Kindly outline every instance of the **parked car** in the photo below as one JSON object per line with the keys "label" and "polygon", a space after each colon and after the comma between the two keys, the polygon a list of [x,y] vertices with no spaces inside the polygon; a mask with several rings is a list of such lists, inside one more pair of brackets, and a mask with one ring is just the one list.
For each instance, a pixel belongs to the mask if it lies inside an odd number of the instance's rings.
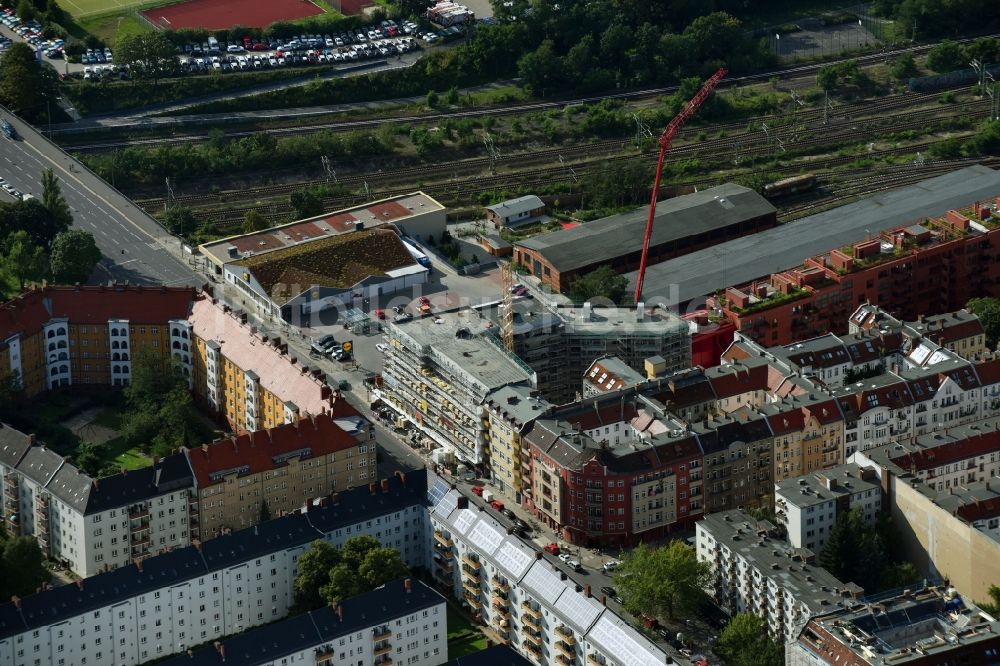
{"label": "parked car", "polygon": [[550,554],[555,555],[560,555],[560,549],[558,545],[554,543],[550,543],[544,546],[544,550]]}
{"label": "parked car", "polygon": [[337,344],[333,335],[327,334],[317,339],[312,342],[311,347],[314,351],[321,353],[325,353],[332,347]]}
{"label": "parked car", "polygon": [[576,560],[569,560],[565,563],[575,571],[582,572],[583,568],[580,562]]}
{"label": "parked car", "polygon": [[611,572],[617,569],[620,564],[620,562],[616,560],[611,560],[603,564],[603,567],[602,567],[605,572]]}
{"label": "parked car", "polygon": [[490,506],[495,510],[499,511],[503,511],[504,505],[502,501],[498,500],[494,500],[490,502]]}
{"label": "parked car", "polygon": [[482,497],[484,489],[483,486],[474,486],[470,489],[474,494],[480,497]]}
{"label": "parked car", "polygon": [[559,559],[564,562],[569,562],[572,556],[568,553],[560,553],[558,556]]}
{"label": "parked car", "polygon": [[384,343],[379,343],[376,345],[376,349],[383,354],[388,354],[390,350],[388,345]]}

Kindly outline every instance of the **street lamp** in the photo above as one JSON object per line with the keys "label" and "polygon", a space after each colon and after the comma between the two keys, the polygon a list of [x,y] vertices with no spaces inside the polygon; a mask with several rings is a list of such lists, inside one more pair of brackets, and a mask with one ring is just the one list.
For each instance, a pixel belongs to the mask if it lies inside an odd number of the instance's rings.
{"label": "street lamp", "polygon": [[776,44],[777,52],[778,57],[780,58],[781,54],[780,33],[775,33]]}

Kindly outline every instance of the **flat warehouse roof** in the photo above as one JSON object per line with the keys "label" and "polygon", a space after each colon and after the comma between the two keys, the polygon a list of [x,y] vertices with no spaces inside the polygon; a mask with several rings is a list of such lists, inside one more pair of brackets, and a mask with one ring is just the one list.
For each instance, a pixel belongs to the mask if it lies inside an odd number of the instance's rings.
{"label": "flat warehouse roof", "polygon": [[[940,215],[947,211],[1000,195],[1000,172],[981,165],[974,165],[903,188],[878,194],[869,198],[770,229],[649,266],[644,280],[644,297],[670,297],[671,285],[679,286],[679,298],[682,302],[709,294],[720,288],[742,284],[801,264],[806,258],[864,239],[866,233],[874,234],[926,217]],[[633,288],[638,274],[633,271],[627,275]]]}
{"label": "flat warehouse roof", "polygon": [[[641,250],[649,208],[643,208],[521,241],[517,246],[539,252],[558,271],[569,271],[597,263],[610,261],[617,257]],[[726,227],[775,212],[774,206],[756,192],[745,187],[729,183],[698,192],[659,202],[650,245],[656,246],[678,239]]]}

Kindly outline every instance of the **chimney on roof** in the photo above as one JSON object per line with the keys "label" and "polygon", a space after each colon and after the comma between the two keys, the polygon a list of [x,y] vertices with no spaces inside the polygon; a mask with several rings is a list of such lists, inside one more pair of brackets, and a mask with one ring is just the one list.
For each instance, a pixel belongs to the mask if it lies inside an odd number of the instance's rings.
{"label": "chimney on roof", "polygon": [[459,509],[464,509],[468,508],[468,498],[463,496],[458,498],[457,497],[456,508]]}
{"label": "chimney on roof", "polygon": [[540,551],[536,551],[535,554],[535,559],[537,560],[541,560],[542,558],[542,552]]}
{"label": "chimney on roof", "polygon": [[203,443],[201,448],[204,453],[207,454],[209,450],[208,443]]}
{"label": "chimney on roof", "polygon": [[31,432],[28,436],[29,446],[32,446],[36,444],[37,438],[36,434]]}
{"label": "chimney on roof", "polygon": [[412,592],[412,582],[410,578],[406,578],[405,580],[404,578],[404,587],[407,593],[408,593]]}
{"label": "chimney on roof", "polygon": [[376,483],[372,481],[369,485],[370,494],[375,496],[376,492]]}
{"label": "chimney on roof", "polygon": [[134,561],[137,569],[141,574],[143,570],[143,568],[142,559],[136,559]]}
{"label": "chimney on roof", "polygon": [[589,598],[591,597],[591,587],[589,584],[585,584],[587,585],[584,585],[584,592],[586,597]]}
{"label": "chimney on roof", "polygon": [[396,470],[395,474],[396,476],[400,481],[401,485],[405,486],[406,484],[406,475],[400,470]]}
{"label": "chimney on roof", "polygon": [[272,437],[272,429],[267,427],[266,432],[269,443],[273,442]]}
{"label": "chimney on roof", "polygon": [[96,478],[92,480],[92,486],[94,490],[98,490],[99,488],[99,482]]}
{"label": "chimney on roof", "polygon": [[336,608],[336,611],[340,622],[343,622],[343,610],[342,606],[338,605]]}
{"label": "chimney on roof", "polygon": [[77,584],[78,589],[82,591],[84,588],[84,581],[85,580],[81,579],[76,581],[76,586]]}
{"label": "chimney on roof", "polygon": [[11,598],[11,602],[13,603],[16,608],[20,609],[21,605],[21,600],[19,596],[15,595],[14,594]]}
{"label": "chimney on roof", "polygon": [[390,488],[390,485],[388,479],[382,479],[381,482],[381,488],[383,493],[388,493]]}

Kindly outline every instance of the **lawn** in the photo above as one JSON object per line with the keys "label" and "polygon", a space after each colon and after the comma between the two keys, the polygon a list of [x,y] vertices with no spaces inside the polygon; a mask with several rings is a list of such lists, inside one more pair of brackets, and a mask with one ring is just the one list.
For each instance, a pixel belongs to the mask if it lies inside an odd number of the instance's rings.
{"label": "lawn", "polygon": [[115,22],[119,16],[126,16],[126,12],[138,8],[147,8],[176,2],[178,0],[61,0],[60,5],[71,15],[78,20],[85,17],[110,16]]}
{"label": "lawn", "polygon": [[[107,458],[119,466],[131,470],[151,466],[152,460],[136,447],[128,447],[123,437],[116,437],[106,442],[108,454]],[[122,413],[120,408],[115,407],[107,409],[98,414],[93,423],[118,431],[121,427]]]}
{"label": "lawn", "polygon": [[80,19],[78,23],[82,29],[92,34],[113,48],[121,37],[130,36],[144,33],[153,30],[148,24],[130,15],[114,14],[103,14]]}
{"label": "lawn", "polygon": [[486,649],[486,638],[469,620],[450,603],[447,607],[448,647],[448,658],[453,659],[469,655]]}

